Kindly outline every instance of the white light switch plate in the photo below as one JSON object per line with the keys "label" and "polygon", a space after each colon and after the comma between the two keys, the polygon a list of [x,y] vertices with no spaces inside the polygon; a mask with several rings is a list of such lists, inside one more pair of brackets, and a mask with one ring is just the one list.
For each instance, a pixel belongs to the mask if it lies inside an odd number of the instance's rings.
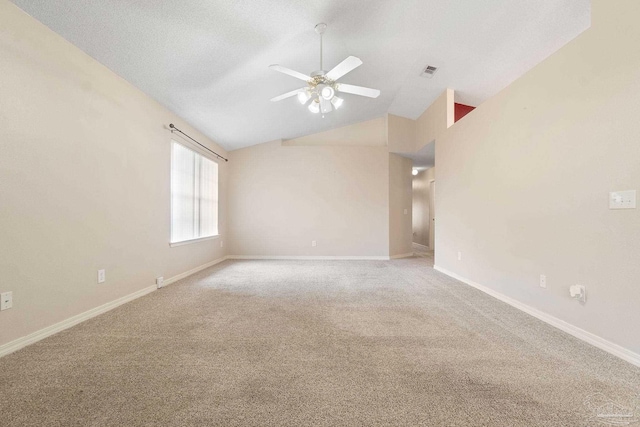
{"label": "white light switch plate", "polygon": [[12,308],[12,292],[7,292],[0,294],[0,311],[5,310]]}
{"label": "white light switch plate", "polygon": [[609,204],[609,209],[636,209],[636,190],[629,190],[627,191],[615,191],[610,193]]}

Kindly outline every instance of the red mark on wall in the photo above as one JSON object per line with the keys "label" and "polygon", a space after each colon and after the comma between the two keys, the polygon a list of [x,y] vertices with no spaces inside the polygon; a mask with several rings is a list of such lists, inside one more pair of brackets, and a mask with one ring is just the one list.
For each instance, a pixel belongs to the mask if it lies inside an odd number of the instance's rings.
{"label": "red mark on wall", "polygon": [[456,122],[462,118],[475,109],[476,108],[468,105],[467,105],[456,103],[455,104],[455,122]]}

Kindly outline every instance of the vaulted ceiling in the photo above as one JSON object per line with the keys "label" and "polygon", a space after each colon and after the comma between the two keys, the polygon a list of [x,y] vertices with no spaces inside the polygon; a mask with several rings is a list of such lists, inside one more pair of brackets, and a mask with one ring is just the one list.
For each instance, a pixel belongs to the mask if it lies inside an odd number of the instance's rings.
{"label": "vaulted ceiling", "polygon": [[[590,0],[394,0],[297,0],[139,0],[135,1],[117,0],[12,0],[21,8],[158,101],[229,150],[277,139],[288,139],[374,118],[388,112],[416,119],[447,86],[456,90],[457,102],[479,105],[590,26]],[[351,54],[361,58],[364,64],[343,78],[342,82],[381,89],[382,93],[376,100],[346,94],[344,105],[324,118],[311,113],[293,98],[271,104],[270,98],[302,86],[300,81],[266,68],[275,63],[306,73],[319,69],[319,39],[313,28],[319,21],[329,24],[324,39],[324,68],[329,69]],[[425,64],[439,67],[431,80],[418,76]]]}

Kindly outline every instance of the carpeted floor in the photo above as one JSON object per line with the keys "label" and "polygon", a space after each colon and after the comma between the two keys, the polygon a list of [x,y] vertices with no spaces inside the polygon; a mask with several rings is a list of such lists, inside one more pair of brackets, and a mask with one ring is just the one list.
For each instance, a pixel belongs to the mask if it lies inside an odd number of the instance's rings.
{"label": "carpeted floor", "polygon": [[427,248],[421,245],[414,243],[412,243],[413,255],[417,257],[424,257],[429,258],[430,265],[433,266],[434,255],[434,251],[430,250]]}
{"label": "carpeted floor", "polygon": [[423,256],[391,261],[227,261],[15,353],[0,359],[0,426],[534,426],[602,426],[597,412],[613,401],[640,416],[640,407],[633,409],[640,394],[640,370],[536,320],[476,290],[434,271]]}

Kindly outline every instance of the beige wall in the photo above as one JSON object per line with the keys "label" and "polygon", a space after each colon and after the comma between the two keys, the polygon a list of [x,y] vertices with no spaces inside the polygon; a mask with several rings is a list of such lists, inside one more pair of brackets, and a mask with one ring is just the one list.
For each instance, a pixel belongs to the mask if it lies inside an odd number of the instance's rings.
{"label": "beige wall", "polygon": [[404,117],[388,114],[387,117],[387,137],[389,152],[396,153],[414,153],[417,149],[416,134],[417,128],[415,120],[409,119]]}
{"label": "beige wall", "polygon": [[[609,191],[640,189],[640,54],[636,41],[640,40],[640,3],[635,0],[593,0],[592,27],[448,130],[436,143],[438,228],[435,264],[640,354],[640,210],[608,210]],[[585,284],[588,297],[584,306],[570,298],[568,288],[575,284]],[[547,275],[547,290],[539,287],[539,274]],[[462,261],[457,260],[457,251],[462,252]]]}
{"label": "beige wall", "polygon": [[389,252],[390,256],[404,255],[412,253],[412,160],[396,154],[389,154]]}
{"label": "beige wall", "polygon": [[435,140],[446,132],[447,128],[453,125],[455,120],[455,104],[454,100],[455,94],[453,89],[447,89],[423,112],[417,120],[414,120],[403,117],[390,114],[387,115],[387,137],[389,152],[394,153],[414,153]]}
{"label": "beige wall", "polygon": [[431,229],[430,210],[430,182],[435,179],[435,166],[426,170],[419,171],[417,175],[412,178],[412,220],[413,242],[428,247],[430,246],[430,233]]}
{"label": "beige wall", "polygon": [[[318,133],[283,141],[281,145],[290,146],[310,146],[317,145],[328,146],[332,145],[341,146],[387,146],[387,118],[384,116],[375,119]],[[309,118],[316,119],[315,115]]]}
{"label": "beige wall", "polygon": [[[13,291],[14,307],[0,313],[0,345],[154,284],[156,276],[172,277],[225,255],[217,239],[170,249],[170,133],[163,127],[172,122],[219,152],[224,151],[141,92],[8,2],[0,1],[0,120],[2,127],[0,148],[0,292]],[[221,185],[221,207],[226,205],[227,164],[220,164]],[[107,283],[96,285],[97,269],[106,268]],[[226,234],[226,211],[220,211],[221,234]]]}
{"label": "beige wall", "polygon": [[[229,210],[231,242],[230,254],[244,256],[388,256],[389,246],[389,160],[386,146],[283,146],[279,141],[275,141],[230,152],[230,199]],[[317,240],[317,246],[312,248],[311,241]]]}
{"label": "beige wall", "polygon": [[[411,253],[411,160],[388,153],[386,117],[288,141],[276,141],[230,152],[230,253],[237,256],[288,257],[382,257]],[[316,248],[310,244],[314,240],[317,244]]]}
{"label": "beige wall", "polygon": [[455,112],[454,91],[451,89],[446,89],[434,102],[416,121],[416,151],[435,140],[445,133],[447,129],[454,124]]}

